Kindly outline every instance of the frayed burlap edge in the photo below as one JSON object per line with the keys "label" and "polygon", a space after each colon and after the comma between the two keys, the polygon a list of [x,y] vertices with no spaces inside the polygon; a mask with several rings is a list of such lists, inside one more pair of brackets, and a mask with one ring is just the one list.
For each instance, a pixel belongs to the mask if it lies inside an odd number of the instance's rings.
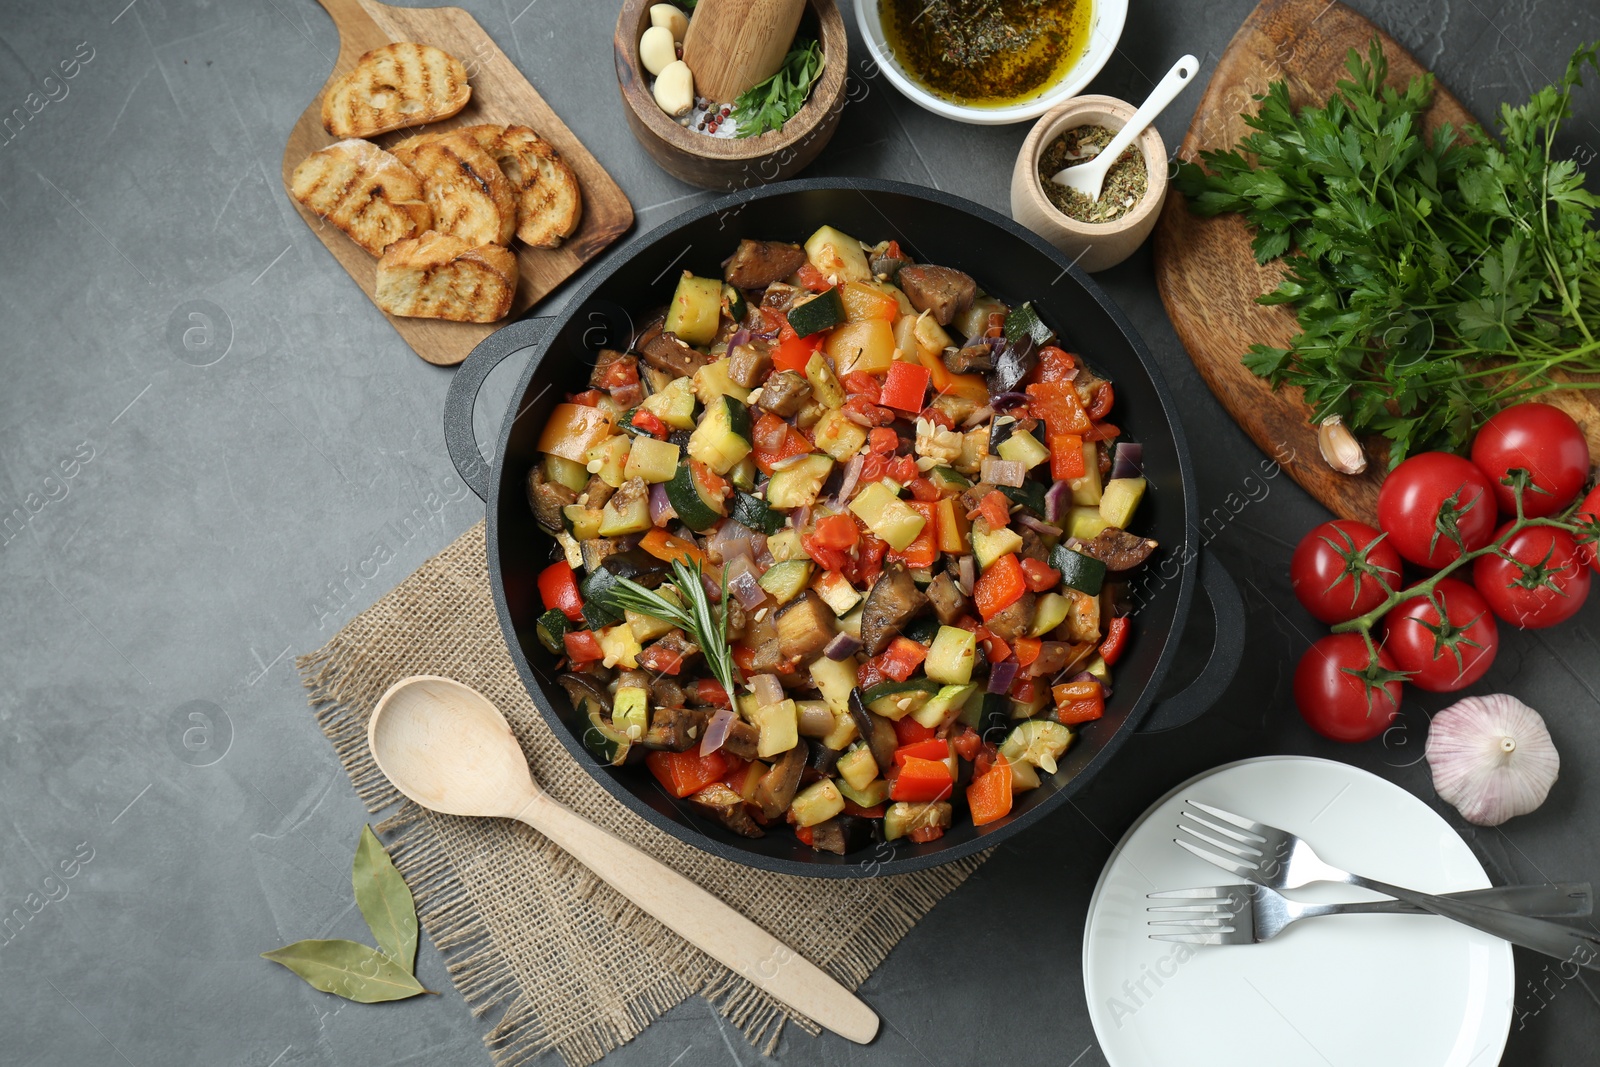
{"label": "frayed burlap edge", "polygon": [[[649,918],[540,835],[519,825],[438,815],[403,799],[373,763],[366,742],[367,721],[379,695],[406,673],[440,673],[473,684],[485,656],[505,661],[491,665],[503,687],[508,673],[524,701],[528,700],[505,649],[489,593],[481,521],[336,634],[323,648],[297,660],[316,718],[368,810],[376,812],[400,802],[398,811],[377,826],[417,899],[420,921],[443,956],[452,980],[476,1017],[503,1009],[484,1041],[497,1067],[516,1067],[554,1048],[571,1067],[585,1067],[631,1039],[690,994],[699,994],[767,1055],[775,1051],[787,1021],[815,1035],[820,1029]],[[986,853],[924,872],[859,881],[792,878],[741,867],[680,844],[622,806],[573,764],[528,701],[532,718],[509,715],[525,750],[554,747],[589,795],[556,797],[673,866],[743,910],[853,990],[863,983],[913,925],[987,859]],[[485,906],[491,893],[465,855],[501,848],[524,848],[543,869],[531,887],[555,916],[571,908],[587,909],[651,959],[650,979],[619,997],[604,974],[586,973],[580,952],[555,961],[569,970],[573,997],[596,994],[552,1029],[528,988],[547,972],[519,964],[520,949]],[[467,636],[434,662],[397,669],[391,647],[457,630]],[[825,945],[813,943],[825,917],[856,904],[871,882],[872,906],[846,928],[829,930]],[[815,915],[759,913],[764,896],[815,901]]]}

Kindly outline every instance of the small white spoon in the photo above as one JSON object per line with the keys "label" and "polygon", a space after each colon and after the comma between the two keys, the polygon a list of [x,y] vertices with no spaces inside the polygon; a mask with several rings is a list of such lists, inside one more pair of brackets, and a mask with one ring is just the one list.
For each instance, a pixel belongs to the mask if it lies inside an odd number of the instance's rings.
{"label": "small white spoon", "polygon": [[1193,55],[1186,54],[1178,60],[1112,141],[1091,161],[1062,169],[1052,177],[1052,181],[1077,191],[1094,201],[1099,200],[1106,174],[1127,148],[1182,90],[1198,71],[1199,63]]}
{"label": "small white spoon", "polygon": [[369,723],[368,740],[376,764],[402,794],[428,809],[452,815],[509,818],[525,822],[571,855],[648,914],[777,999],[847,1039],[864,1045],[876,1035],[880,1020],[869,1007],[839,983],[719,899],[670,868],[554,801],[534,782],[525,755],[502,714],[486,697],[461,683],[439,676],[412,676],[395,683],[378,702]]}

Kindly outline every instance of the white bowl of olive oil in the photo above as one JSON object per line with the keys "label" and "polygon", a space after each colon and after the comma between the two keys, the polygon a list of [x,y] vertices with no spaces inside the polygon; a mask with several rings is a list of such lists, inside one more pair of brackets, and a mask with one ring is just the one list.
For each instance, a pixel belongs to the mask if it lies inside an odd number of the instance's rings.
{"label": "white bowl of olive oil", "polygon": [[877,66],[904,96],[937,115],[966,123],[996,125],[1032,120],[1083,90],[1114,53],[1126,20],[1128,0],[856,0],[857,24]]}

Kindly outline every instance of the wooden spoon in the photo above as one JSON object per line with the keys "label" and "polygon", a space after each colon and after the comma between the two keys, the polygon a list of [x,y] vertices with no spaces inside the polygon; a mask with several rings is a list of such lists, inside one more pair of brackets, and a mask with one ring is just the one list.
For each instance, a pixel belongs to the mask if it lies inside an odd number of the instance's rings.
{"label": "wooden spoon", "polygon": [[412,676],[395,683],[380,699],[369,722],[368,740],[376,764],[402,794],[424,807],[450,815],[507,818],[523,821],[568,852],[649,915],[760,988],[821,1025],[856,1043],[871,1042],[880,1021],[870,1008],[839,983],[720,900],[670,868],[554,801],[534,781],[525,757],[505,718],[487,698],[459,682],[439,676]]}

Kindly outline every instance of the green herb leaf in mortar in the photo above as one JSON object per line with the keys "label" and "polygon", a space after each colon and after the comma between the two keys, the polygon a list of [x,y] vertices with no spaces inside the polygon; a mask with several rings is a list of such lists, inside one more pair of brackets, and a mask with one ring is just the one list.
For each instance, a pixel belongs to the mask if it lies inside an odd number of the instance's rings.
{"label": "green herb leaf in mortar", "polygon": [[738,137],[743,138],[779,129],[803,107],[814,83],[821,75],[824,65],[824,57],[818,41],[812,40],[788,52],[778,71],[766,80],[740,94],[734,103],[733,116],[738,125]]}
{"label": "green herb leaf in mortar", "polygon": [[1248,123],[1255,130],[1231,151],[1202,153],[1205,166],[1180,163],[1176,184],[1199,214],[1242,213],[1257,229],[1254,246],[1259,263],[1287,256],[1287,277],[1258,302],[1293,306],[1301,329],[1288,350],[1255,344],[1243,360],[1250,370],[1274,383],[1301,386],[1317,423],[1336,414],[1356,433],[1381,433],[1390,440],[1390,465],[1421,449],[1461,450],[1477,427],[1502,407],[1557,388],[1594,388],[1600,381],[1568,382],[1566,373],[1600,374],[1600,241],[1591,223],[1600,200],[1584,189],[1584,175],[1573,160],[1559,157],[1554,143],[1585,65],[1600,67],[1595,44],[1578,49],[1559,84],[1543,88],[1521,107],[1502,107],[1500,141],[1476,127],[1423,134],[1423,116],[1434,94],[1431,74],[1413,78],[1403,93],[1384,85],[1387,63],[1376,39],[1366,63],[1352,50],[1346,65],[1351,75],[1324,107],[1292,108],[1285,83],[1273,82]]}

